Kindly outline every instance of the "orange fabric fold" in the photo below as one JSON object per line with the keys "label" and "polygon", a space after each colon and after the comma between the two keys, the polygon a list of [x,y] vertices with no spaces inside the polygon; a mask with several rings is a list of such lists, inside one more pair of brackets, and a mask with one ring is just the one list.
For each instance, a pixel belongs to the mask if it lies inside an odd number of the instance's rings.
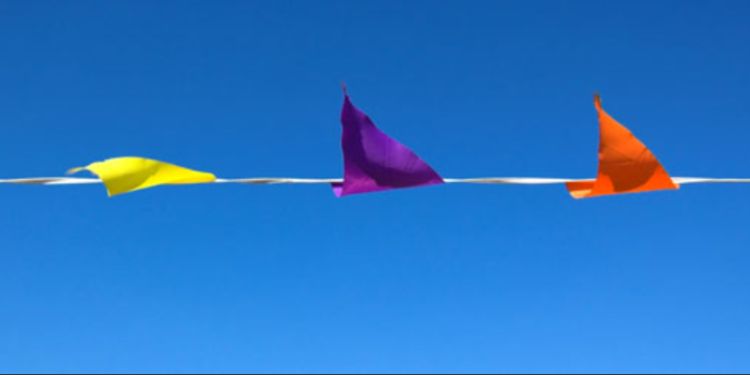
{"label": "orange fabric fold", "polygon": [[593,101],[598,112],[600,128],[599,161],[597,180],[572,182],[566,184],[568,190],[574,198],[584,198],[616,194],[644,192],[662,190],[673,190],[679,188],[662,165],[650,150],[626,128],[605,112],[601,105],[601,98],[597,95]]}

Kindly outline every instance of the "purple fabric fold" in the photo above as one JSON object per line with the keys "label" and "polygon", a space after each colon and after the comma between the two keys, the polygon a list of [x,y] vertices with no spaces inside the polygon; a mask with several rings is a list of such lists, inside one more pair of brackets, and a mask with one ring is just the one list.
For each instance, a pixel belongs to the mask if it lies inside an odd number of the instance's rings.
{"label": "purple fabric fold", "polygon": [[431,167],[408,148],[379,130],[368,116],[352,104],[349,96],[345,95],[341,116],[342,128],[342,148],[344,159],[344,182],[332,184],[334,193],[338,197],[354,194],[388,190],[392,189],[442,184],[443,180]]}

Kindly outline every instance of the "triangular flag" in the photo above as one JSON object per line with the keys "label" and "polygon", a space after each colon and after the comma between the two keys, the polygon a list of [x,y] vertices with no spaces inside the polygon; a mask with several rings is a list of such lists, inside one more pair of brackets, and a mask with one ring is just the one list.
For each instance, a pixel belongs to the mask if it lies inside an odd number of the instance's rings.
{"label": "triangular flag", "polygon": [[193,184],[214,182],[216,178],[213,174],[192,170],[175,165],[151,159],[136,157],[120,157],[93,163],[85,167],[71,169],[68,173],[72,174],[83,170],[87,170],[96,175],[103,181],[110,197],[116,195],[144,189],[160,185]]}
{"label": "triangular flag", "polygon": [[333,184],[334,193],[339,197],[354,194],[388,190],[392,189],[439,184],[443,183],[443,179],[426,163],[408,148],[379,130],[368,116],[352,104],[349,96],[345,94],[341,117],[343,130],[342,135],[342,147],[344,159],[344,182]]}
{"label": "triangular flag", "polygon": [[679,189],[677,185],[651,151],[626,128],[605,112],[601,105],[600,97],[596,95],[594,103],[599,115],[600,131],[599,160],[598,174],[595,181],[569,182],[566,187],[574,198],[584,198],[615,194]]}

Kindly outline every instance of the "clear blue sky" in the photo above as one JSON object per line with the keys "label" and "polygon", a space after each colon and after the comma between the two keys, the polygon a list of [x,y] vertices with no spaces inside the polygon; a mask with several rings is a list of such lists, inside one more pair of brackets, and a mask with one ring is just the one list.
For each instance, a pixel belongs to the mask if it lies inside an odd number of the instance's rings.
{"label": "clear blue sky", "polygon": [[[750,189],[744,185],[688,186],[679,191],[574,201],[561,186],[440,186],[335,199],[326,186],[195,186],[160,188],[108,199],[102,186],[53,187],[9,186],[0,187],[0,371],[45,371],[456,372],[615,372],[634,371],[725,372],[750,370]],[[152,157],[230,177],[268,176],[337,177],[343,172],[339,143],[340,80],[347,81],[353,99],[383,130],[411,147],[445,177],[500,176],[593,177],[596,167],[597,125],[591,95],[600,90],[607,110],[645,141],[674,176],[750,177],[750,47],[749,1],[500,2],[432,1],[235,1],[2,1],[0,7],[0,177],[62,175],[67,168],[110,157],[132,155]]]}

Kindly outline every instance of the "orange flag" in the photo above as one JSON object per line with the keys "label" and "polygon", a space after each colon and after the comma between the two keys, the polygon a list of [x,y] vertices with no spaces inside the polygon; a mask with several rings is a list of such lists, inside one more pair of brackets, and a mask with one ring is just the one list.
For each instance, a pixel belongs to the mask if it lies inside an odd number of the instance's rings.
{"label": "orange flag", "polygon": [[674,183],[670,176],[651,151],[626,128],[606,113],[602,107],[600,97],[596,95],[594,101],[599,116],[600,130],[599,163],[597,178],[593,181],[587,181],[571,182],[566,184],[571,195],[575,198],[584,198],[616,194],[679,189],[678,185]]}

